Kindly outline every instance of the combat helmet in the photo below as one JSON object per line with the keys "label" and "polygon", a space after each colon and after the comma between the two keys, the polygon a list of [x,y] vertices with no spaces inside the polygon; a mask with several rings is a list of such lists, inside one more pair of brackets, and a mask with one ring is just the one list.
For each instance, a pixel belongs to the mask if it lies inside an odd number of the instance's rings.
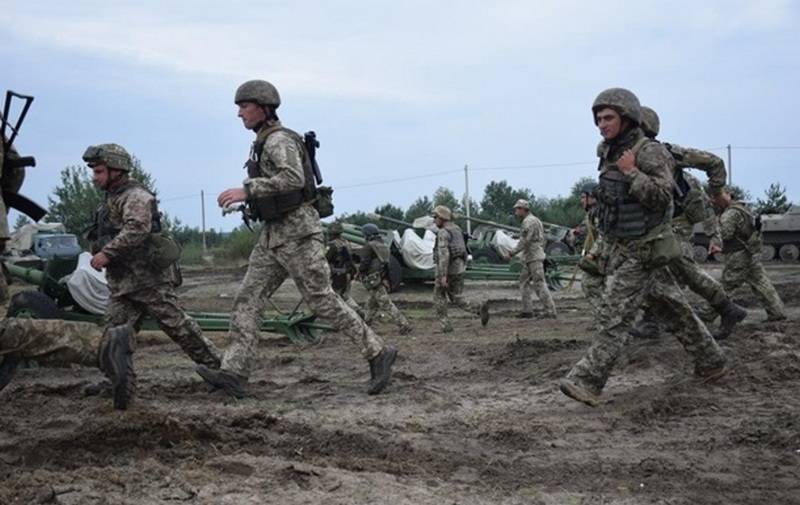
{"label": "combat helmet", "polygon": [[584,183],[581,187],[581,193],[593,196],[595,196],[596,190],[598,186],[598,183],[593,181],[592,181]]}
{"label": "combat helmet", "polygon": [[377,225],[372,223],[368,223],[363,225],[361,230],[363,235],[367,238],[374,237],[372,236],[380,235],[380,231]]}
{"label": "combat helmet", "polygon": [[343,232],[344,230],[342,224],[337,221],[328,226],[328,232],[330,236],[340,236]]}
{"label": "combat helmet", "polygon": [[621,116],[631,121],[637,125],[641,124],[641,106],[639,100],[635,94],[629,90],[622,88],[610,88],[601,92],[595,100],[592,106],[593,119],[596,125],[596,113],[600,110],[607,107],[612,108],[618,112]]}
{"label": "combat helmet", "polygon": [[120,145],[113,143],[93,145],[86,148],[82,158],[86,163],[100,163],[104,164],[109,168],[115,169],[129,173],[132,169],[132,159],[128,152]]}
{"label": "combat helmet", "polygon": [[660,120],[658,115],[652,108],[645,106],[641,106],[641,126],[646,136],[654,139],[658,136],[660,129]]}
{"label": "combat helmet", "polygon": [[530,210],[530,204],[528,200],[522,199],[518,199],[516,203],[514,205],[513,209],[522,208],[528,210]]}
{"label": "combat helmet", "polygon": [[235,94],[235,102],[237,105],[242,102],[253,102],[263,106],[270,106],[277,109],[281,102],[280,96],[276,87],[267,81],[263,80],[249,80],[239,86]]}
{"label": "combat helmet", "polygon": [[446,221],[452,220],[452,214],[451,210],[447,207],[443,205],[437,205],[432,212],[432,217],[438,217]]}

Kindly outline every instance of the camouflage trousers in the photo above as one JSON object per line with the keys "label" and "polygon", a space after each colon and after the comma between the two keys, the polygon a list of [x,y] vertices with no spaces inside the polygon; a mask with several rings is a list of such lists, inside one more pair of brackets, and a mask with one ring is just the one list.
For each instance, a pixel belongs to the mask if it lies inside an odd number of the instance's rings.
{"label": "camouflage trousers", "polygon": [[144,318],[149,316],[156,320],[161,330],[180,346],[185,353],[196,363],[215,368],[219,366],[221,353],[210,340],[206,338],[196,321],[187,315],[185,311],[180,305],[173,288],[169,283],[116,296],[112,294],[106,314],[106,326],[114,326],[128,324],[132,326],[138,331]]}
{"label": "camouflage trousers", "polygon": [[520,273],[519,280],[523,312],[533,312],[532,295],[534,290],[543,305],[545,314],[549,316],[556,316],[556,308],[552,297],[546,282],[543,261],[532,261],[523,264]]}
{"label": "camouflage trousers", "polygon": [[471,314],[479,314],[479,307],[467,300],[463,295],[464,283],[464,275],[447,275],[447,286],[441,286],[437,280],[434,288],[433,301],[436,315],[440,322],[443,331],[452,331],[452,325],[448,315],[448,305],[452,304]]}
{"label": "camouflage trousers", "polygon": [[765,309],[770,319],[782,319],[786,317],[785,307],[780,297],[769,279],[759,258],[745,250],[726,254],[725,259],[725,265],[722,275],[722,284],[725,290],[730,293],[743,284],[747,283]]}
{"label": "camouflage trousers", "polygon": [[642,252],[632,251],[617,245],[612,252],[609,262],[609,273],[598,320],[598,328],[590,347],[584,356],[569,372],[568,377],[579,381],[598,394],[602,391],[613,367],[629,340],[629,332],[642,305],[646,302],[673,319],[681,329],[675,334],[694,362],[695,370],[700,372],[717,368],[726,362],[721,350],[701,320],[696,316],[667,268],[648,269],[643,262],[646,258]]}
{"label": "camouflage trousers", "polygon": [[230,330],[230,345],[225,351],[222,362],[222,368],[245,377],[249,376],[255,364],[260,321],[269,297],[289,276],[293,279],[304,300],[315,314],[329,322],[358,346],[363,357],[369,361],[380,353],[384,343],[342,298],[335,293],[331,287],[329,266],[325,258],[325,249],[322,234],[316,234],[269,249],[267,245],[267,238],[263,231],[250,256],[248,269],[234,301]]}
{"label": "camouflage trousers", "polygon": [[0,319],[0,358],[6,355],[14,354],[23,359],[34,359],[45,365],[60,367],[76,364],[94,367],[99,365],[98,358],[99,346],[102,339],[101,329],[93,323],[56,320],[40,320],[17,318]]}
{"label": "camouflage trousers", "polygon": [[6,303],[10,297],[8,283],[5,274],[2,272],[0,272],[0,304]]}
{"label": "camouflage trousers", "polygon": [[605,287],[606,285],[606,275],[592,274],[586,272],[582,272],[581,283],[581,288],[584,295],[591,307],[593,319],[595,322],[599,320],[599,314],[602,306]]}
{"label": "camouflage trousers", "polygon": [[411,326],[408,320],[392,301],[384,284],[380,284],[376,287],[368,289],[369,297],[366,309],[365,321],[369,324],[381,313],[386,314],[392,322],[402,330],[408,330]]}
{"label": "camouflage trousers", "polygon": [[365,318],[365,312],[356,301],[352,298],[351,293],[351,284],[349,281],[344,288],[333,288],[334,292],[351,308],[359,315],[359,317]]}

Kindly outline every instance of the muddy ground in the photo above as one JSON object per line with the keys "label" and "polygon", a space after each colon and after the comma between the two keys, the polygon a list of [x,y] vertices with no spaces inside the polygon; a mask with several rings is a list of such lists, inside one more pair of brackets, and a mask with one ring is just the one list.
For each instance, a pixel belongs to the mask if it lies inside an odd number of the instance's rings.
{"label": "muddy ground", "polygon": [[[54,503],[65,504],[340,504],[637,504],[800,503],[800,267],[768,266],[791,315],[789,323],[764,324],[764,314],[747,291],[736,296],[750,311],[748,319],[723,346],[735,365],[732,372],[718,383],[706,384],[692,378],[690,365],[674,337],[633,343],[615,370],[600,407],[592,409],[560,395],[556,384],[586,348],[590,337],[587,304],[576,291],[558,293],[559,321],[521,321],[514,319],[516,290],[508,283],[469,283],[468,296],[492,298],[495,315],[487,329],[465,314],[457,314],[454,334],[439,334],[430,310],[430,287],[413,287],[395,295],[399,304],[411,317],[417,329],[411,336],[399,336],[391,325],[378,324],[379,331],[401,347],[393,382],[386,393],[373,398],[364,393],[368,372],[353,346],[342,335],[330,334],[320,345],[301,348],[276,335],[264,334],[259,366],[252,381],[253,399],[235,400],[208,391],[178,348],[157,332],[142,334],[136,354],[140,394],[129,412],[113,411],[109,397],[84,395],[84,388],[100,379],[99,371],[84,369],[24,368],[0,395],[0,504]],[[191,271],[181,292],[186,305],[194,310],[227,310],[243,270]],[[291,307],[298,294],[288,283],[275,296],[278,306]],[[224,346],[224,333],[212,337]]]}

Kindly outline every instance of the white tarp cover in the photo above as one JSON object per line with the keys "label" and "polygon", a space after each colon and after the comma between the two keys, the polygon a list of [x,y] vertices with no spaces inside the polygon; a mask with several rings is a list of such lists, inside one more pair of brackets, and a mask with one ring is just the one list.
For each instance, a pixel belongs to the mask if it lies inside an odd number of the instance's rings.
{"label": "white tarp cover", "polygon": [[109,303],[110,293],[105,276],[105,269],[100,273],[90,266],[91,254],[87,252],[84,252],[79,255],[77,268],[70,276],[67,282],[67,286],[70,293],[74,300],[85,310],[93,314],[102,315],[104,314]]}
{"label": "white tarp cover", "polygon": [[402,239],[402,244],[400,248],[403,259],[408,267],[421,270],[430,270],[434,268],[433,255],[433,250],[436,236],[431,230],[426,230],[423,238],[421,238],[411,229],[406,229],[403,234]]}
{"label": "white tarp cover", "polygon": [[66,233],[63,223],[28,223],[12,233],[8,242],[6,250],[13,253],[18,253],[33,250],[33,238],[38,232],[53,233]]}
{"label": "white tarp cover", "polygon": [[515,248],[518,243],[518,240],[513,238],[508,234],[502,230],[497,230],[494,235],[491,242],[497,251],[502,255],[508,254]]}

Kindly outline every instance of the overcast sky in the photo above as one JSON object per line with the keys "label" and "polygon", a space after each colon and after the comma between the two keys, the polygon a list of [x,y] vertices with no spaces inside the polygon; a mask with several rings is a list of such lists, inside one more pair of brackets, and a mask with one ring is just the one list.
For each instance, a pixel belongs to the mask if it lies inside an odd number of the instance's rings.
{"label": "overcast sky", "polygon": [[549,197],[567,193],[574,180],[596,173],[595,147],[599,138],[589,106],[599,91],[614,86],[627,87],[661,114],[663,141],[709,149],[725,158],[724,145],[733,144],[733,179],[757,197],[774,180],[787,186],[791,200],[800,201],[800,149],[745,149],[751,147],[800,146],[800,1],[501,1],[190,1],[0,1],[4,28],[0,34],[0,87],[37,96],[17,145],[22,154],[35,154],[39,166],[30,170],[23,192],[45,205],[63,167],[78,164],[87,144],[117,141],[142,160],[143,166],[155,176],[163,210],[190,225],[200,225],[200,190],[206,191],[207,226],[228,231],[240,223],[235,216],[222,217],[214,202],[220,190],[240,185],[246,173],[241,168],[253,136],[238,120],[232,94],[242,81],[254,78],[271,80],[282,93],[281,120],[299,132],[315,129],[322,144],[318,156],[326,183],[334,186],[336,213],[369,210],[388,201],[405,208],[417,197],[448,185],[460,197],[464,191],[464,164],[470,165],[470,193],[479,200],[488,181],[504,179]]}

